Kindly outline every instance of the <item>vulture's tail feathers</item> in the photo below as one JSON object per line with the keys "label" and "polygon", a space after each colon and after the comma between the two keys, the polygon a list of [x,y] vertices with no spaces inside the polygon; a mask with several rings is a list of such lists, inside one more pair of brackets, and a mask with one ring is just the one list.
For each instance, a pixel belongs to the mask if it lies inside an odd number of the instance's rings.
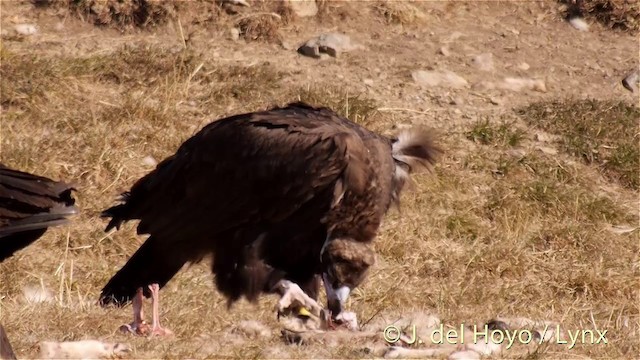
{"label": "vulture's tail feathers", "polygon": [[425,128],[418,127],[413,129],[404,130],[398,134],[397,138],[393,139],[392,148],[392,155],[396,164],[394,178],[395,185],[392,196],[393,202],[398,206],[400,193],[406,184],[411,186],[412,184],[410,177],[411,174],[423,171],[432,171],[436,162],[443,152],[441,148],[435,144],[432,134]]}
{"label": "vulture's tail feathers", "polygon": [[156,283],[162,288],[182,267],[189,259],[186,252],[166,247],[167,243],[158,238],[151,236],[145,242],[133,255],[128,261],[108,282],[102,290],[99,301],[101,306],[106,306],[112,304],[118,306],[123,306],[132,300],[135,295],[138,288],[142,288],[146,298],[150,297],[150,292],[148,285]]}
{"label": "vulture's tail feathers", "polygon": [[397,164],[401,166],[408,174],[415,173],[424,170],[431,171],[437,160],[442,153],[442,149],[435,144],[432,134],[423,128],[414,128],[402,131],[395,140],[392,145],[392,151],[393,157]]}

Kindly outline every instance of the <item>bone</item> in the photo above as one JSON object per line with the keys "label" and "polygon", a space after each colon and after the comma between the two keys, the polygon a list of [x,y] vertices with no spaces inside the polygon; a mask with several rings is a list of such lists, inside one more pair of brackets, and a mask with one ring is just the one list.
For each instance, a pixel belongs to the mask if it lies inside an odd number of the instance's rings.
{"label": "bone", "polygon": [[122,356],[131,351],[130,347],[126,344],[120,343],[107,343],[97,340],[81,340],[83,341],[64,342],[44,341],[40,343],[40,357],[43,359],[98,359],[116,357]]}

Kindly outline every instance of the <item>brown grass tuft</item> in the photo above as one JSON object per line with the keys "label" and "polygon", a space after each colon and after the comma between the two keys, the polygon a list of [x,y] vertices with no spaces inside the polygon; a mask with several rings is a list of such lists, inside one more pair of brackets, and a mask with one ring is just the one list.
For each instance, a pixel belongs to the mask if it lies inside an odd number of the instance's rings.
{"label": "brown grass tuft", "polygon": [[142,27],[163,24],[175,13],[176,5],[173,1],[163,0],[156,1],[138,0],[32,0],[36,5],[42,7],[47,6],[66,7],[80,18],[90,21],[96,25],[111,26],[122,28],[132,26]]}
{"label": "brown grass tuft", "polygon": [[426,21],[426,14],[413,4],[413,1],[396,1],[384,0],[386,1],[381,1],[374,5],[374,10],[389,24],[393,24],[410,25],[419,24]]}
{"label": "brown grass tuft", "polygon": [[640,29],[640,3],[632,0],[585,0],[581,1],[567,0],[559,0],[560,3],[568,4],[565,16],[570,16],[578,14],[588,18],[592,18],[609,28],[637,33]]}
{"label": "brown grass tuft", "polygon": [[620,102],[589,100],[570,100],[534,103],[517,111],[523,119],[533,126],[562,135],[561,146],[566,152],[580,158],[588,164],[597,165],[605,175],[636,191],[640,185],[640,148],[638,128],[638,120],[640,116],[640,109],[636,106]]}
{"label": "brown grass tuft", "polygon": [[261,41],[273,43],[277,43],[281,39],[279,31],[282,21],[282,17],[275,13],[261,13],[257,14],[250,14],[237,21],[237,26],[240,31],[240,35],[245,39],[251,41]]}
{"label": "brown grass tuft", "polygon": [[261,4],[254,11],[239,15],[234,21],[237,27],[240,31],[240,36],[249,41],[258,41],[270,43],[279,43],[282,39],[280,29],[295,20],[296,17],[293,11],[281,0],[276,2],[266,2]]}

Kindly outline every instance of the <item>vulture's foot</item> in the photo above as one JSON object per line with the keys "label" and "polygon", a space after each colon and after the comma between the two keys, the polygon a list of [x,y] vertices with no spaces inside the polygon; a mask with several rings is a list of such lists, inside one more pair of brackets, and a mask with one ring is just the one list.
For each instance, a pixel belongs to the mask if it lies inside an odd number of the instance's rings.
{"label": "vulture's foot", "polygon": [[151,291],[152,299],[152,327],[150,333],[151,336],[170,336],[174,333],[170,330],[161,326],[160,324],[159,309],[159,284],[155,283],[148,286]]}
{"label": "vulture's foot", "polygon": [[276,286],[277,291],[281,294],[281,297],[277,304],[278,317],[294,312],[298,315],[307,316],[312,315],[316,317],[320,316],[323,309],[315,300],[311,298],[296,284],[287,280],[281,280]]}
{"label": "vulture's foot", "polygon": [[120,327],[120,331],[131,333],[135,335],[147,335],[150,330],[149,326],[144,320],[142,302],[143,304],[143,292],[142,288],[138,288],[136,294],[132,300],[133,316],[134,317],[133,322],[129,324],[125,324]]}

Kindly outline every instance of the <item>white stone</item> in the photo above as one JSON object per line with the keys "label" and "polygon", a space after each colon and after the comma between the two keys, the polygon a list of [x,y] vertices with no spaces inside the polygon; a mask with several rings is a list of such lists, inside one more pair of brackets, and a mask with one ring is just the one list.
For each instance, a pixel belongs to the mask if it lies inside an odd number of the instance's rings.
{"label": "white stone", "polygon": [[14,28],[17,33],[23,35],[32,35],[37,34],[38,30],[36,26],[32,24],[19,24],[14,27]]}
{"label": "white stone", "polygon": [[412,72],[412,79],[419,85],[427,87],[439,87],[462,88],[468,85],[468,83],[465,79],[453,72],[448,70],[440,71],[431,71],[420,70]]}

